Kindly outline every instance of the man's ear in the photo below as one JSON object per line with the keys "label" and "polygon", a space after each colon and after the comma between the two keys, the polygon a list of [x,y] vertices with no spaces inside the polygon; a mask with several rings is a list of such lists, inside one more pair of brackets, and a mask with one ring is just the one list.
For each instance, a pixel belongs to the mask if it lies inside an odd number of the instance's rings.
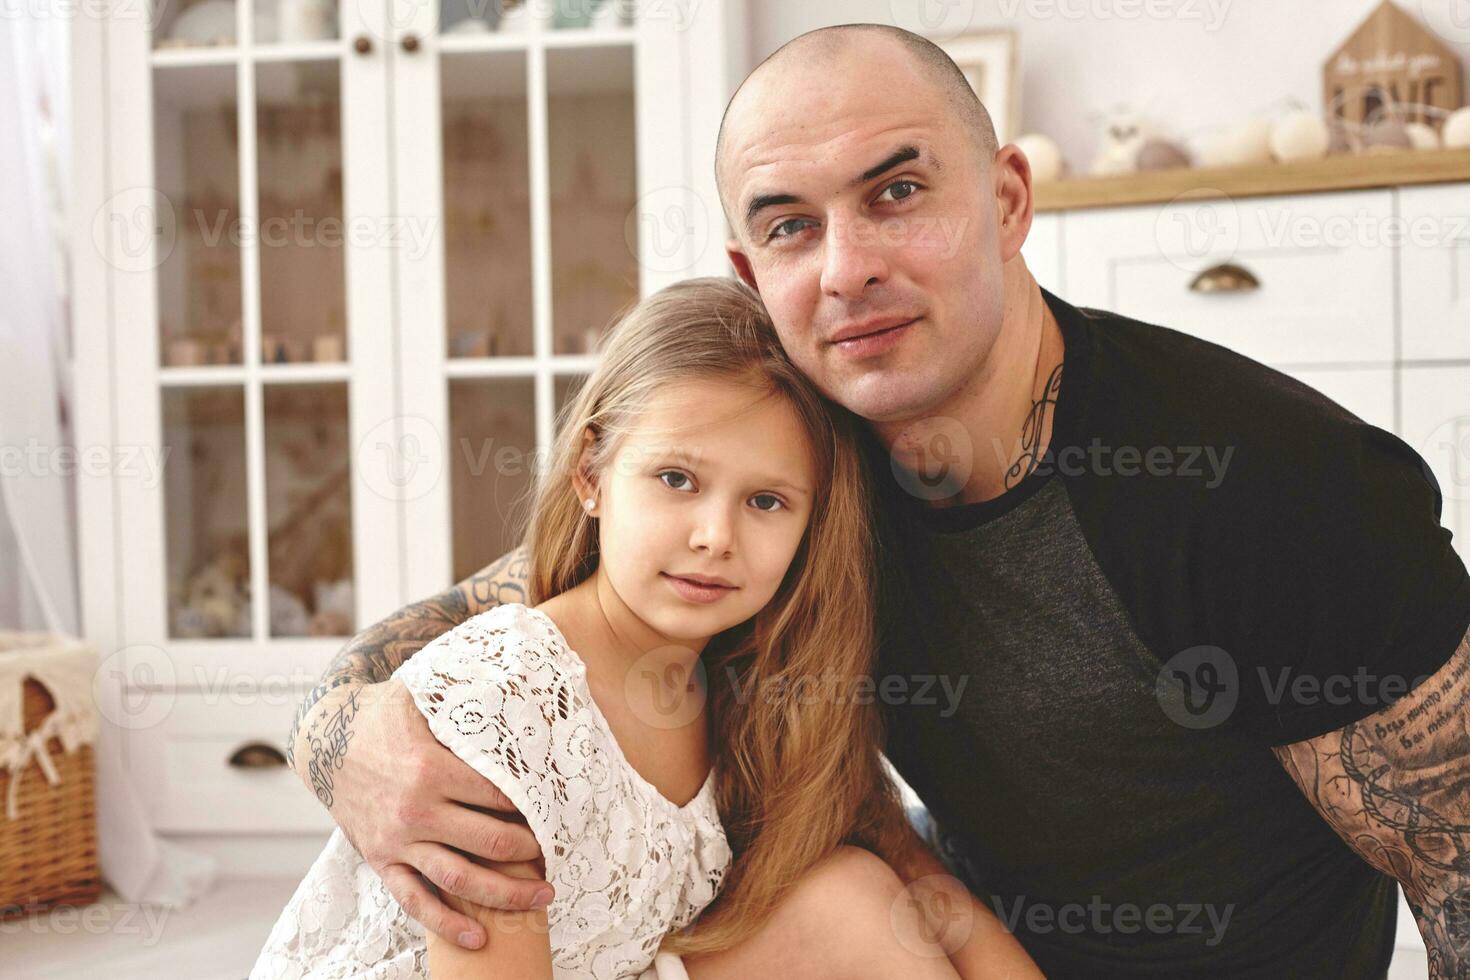
{"label": "man's ear", "polygon": [[573,469],[571,480],[579,501],[596,500],[596,487],[591,477],[591,456],[596,444],[596,437],[590,428],[584,428],[582,436],[582,445],[576,465]]}
{"label": "man's ear", "polygon": [[1029,162],[1020,148],[1014,144],[1007,144],[997,152],[992,167],[994,197],[997,210],[998,235],[1002,262],[1006,262],[1020,252],[1032,224],[1034,203],[1032,192],[1032,177]]}
{"label": "man's ear", "polygon": [[732,238],[727,241],[726,251],[731,263],[740,279],[759,293],[759,287],[750,265],[749,259],[742,250],[738,239]]}

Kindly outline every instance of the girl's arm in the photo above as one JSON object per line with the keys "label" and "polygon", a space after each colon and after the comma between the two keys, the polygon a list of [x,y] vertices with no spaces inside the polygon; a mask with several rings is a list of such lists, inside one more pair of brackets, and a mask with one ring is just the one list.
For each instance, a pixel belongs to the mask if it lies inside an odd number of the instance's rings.
{"label": "girl's arm", "polygon": [[[522,911],[502,911],[468,902],[445,891],[441,899],[456,911],[469,916],[485,927],[487,942],[477,950],[464,949],[432,932],[428,933],[429,974],[436,980],[485,980],[492,977],[519,980],[553,980],[547,913],[544,908]],[[541,880],[544,871],[535,862],[477,862],[514,878]]]}
{"label": "girl's arm", "polygon": [[916,834],[916,843],[905,868],[895,868],[906,884],[912,902],[924,914],[929,938],[938,937],[937,941],[963,980],[1044,980],[1045,976],[1022,946],[995,915],[955,877]]}

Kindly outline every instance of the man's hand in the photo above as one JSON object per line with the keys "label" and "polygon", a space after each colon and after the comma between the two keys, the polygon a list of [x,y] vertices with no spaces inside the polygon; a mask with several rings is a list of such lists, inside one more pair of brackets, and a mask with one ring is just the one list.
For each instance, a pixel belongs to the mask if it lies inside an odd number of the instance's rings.
{"label": "man's hand", "polygon": [[386,684],[395,669],[430,641],[470,618],[503,602],[525,602],[529,568],[523,546],[445,592],[409,606],[355,636],[325,670],[321,683],[304,698],[287,740],[287,761],[323,804],[411,917],[448,940],[473,949],[485,941],[480,923],[447,907],[425,881],[479,905],[510,910],[532,908],[543,882],[512,879],[490,869],[474,867],[460,851],[493,861],[538,860],[540,849],[508,800],[491,784],[436,740],[402,684]]}
{"label": "man's hand", "polygon": [[541,878],[514,877],[475,863],[466,854],[490,862],[535,862],[542,854],[530,828],[514,818],[515,807],[497,788],[435,739],[402,682],[391,681],[354,690],[350,703],[355,705],[343,727],[352,747],[351,762],[338,767],[333,778],[333,816],[351,842],[380,877],[407,914],[438,935],[467,948],[476,948],[484,942],[484,928],[476,918],[451,909],[428,885],[489,909],[524,910],[544,906],[552,897],[552,888]]}
{"label": "man's hand", "polygon": [[1470,638],[1468,634],[1447,663],[1410,693],[1378,713],[1333,732],[1273,750],[1306,797],[1335,831],[1372,866],[1400,881],[1427,946],[1431,978],[1470,976],[1470,809]]}

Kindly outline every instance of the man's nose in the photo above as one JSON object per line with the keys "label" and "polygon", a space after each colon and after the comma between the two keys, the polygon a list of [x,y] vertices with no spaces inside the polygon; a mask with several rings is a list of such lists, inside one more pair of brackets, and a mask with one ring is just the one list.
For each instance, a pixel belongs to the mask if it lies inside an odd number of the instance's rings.
{"label": "man's nose", "polygon": [[826,251],[821,286],[825,294],[843,298],[862,298],[868,284],[884,282],[889,274],[887,258],[875,223],[868,218],[856,217],[851,219],[835,220],[829,223],[824,247]]}

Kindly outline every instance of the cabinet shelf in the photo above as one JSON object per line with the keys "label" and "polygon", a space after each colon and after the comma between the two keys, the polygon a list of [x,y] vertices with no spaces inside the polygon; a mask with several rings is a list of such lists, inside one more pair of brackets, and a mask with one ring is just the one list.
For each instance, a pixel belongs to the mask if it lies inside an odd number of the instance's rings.
{"label": "cabinet shelf", "polygon": [[1105,177],[1078,177],[1037,184],[1034,189],[1037,213],[1168,202],[1183,194],[1236,197],[1265,196],[1466,181],[1470,181],[1470,150],[1425,150],[1373,155],[1340,155],[1318,160],[1222,168],[1182,168]]}

